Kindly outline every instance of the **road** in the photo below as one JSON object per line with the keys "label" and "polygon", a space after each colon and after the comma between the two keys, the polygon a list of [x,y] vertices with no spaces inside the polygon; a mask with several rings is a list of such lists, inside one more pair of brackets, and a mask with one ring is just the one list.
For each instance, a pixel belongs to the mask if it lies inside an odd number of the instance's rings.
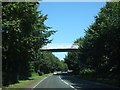
{"label": "road", "polygon": [[59,75],[54,75],[50,76],[47,78],[43,80],[41,80],[43,81],[39,83],[35,88],[69,88],[69,89],[73,90],[75,89],[71,89],[72,88],[68,85],[64,83],[64,82]]}
{"label": "road", "polygon": [[89,81],[76,78],[71,76],[65,75],[54,75],[50,76],[39,82],[34,88],[34,90],[38,90],[39,88],[39,90],[43,89],[46,90],[47,88],[51,88],[51,90],[58,90],[56,89],[60,90],[57,88],[61,88],[63,90],[63,89],[65,90],[69,89],[70,90],[94,90],[92,89],[96,90],[100,89],[101,90],[120,90],[120,89],[118,89],[112,86],[107,85],[94,82]]}

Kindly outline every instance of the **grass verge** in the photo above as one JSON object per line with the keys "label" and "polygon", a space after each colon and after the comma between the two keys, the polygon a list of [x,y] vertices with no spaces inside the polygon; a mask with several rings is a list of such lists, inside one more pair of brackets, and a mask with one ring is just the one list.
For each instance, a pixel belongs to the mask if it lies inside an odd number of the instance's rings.
{"label": "grass verge", "polygon": [[12,84],[7,87],[5,87],[1,90],[19,90],[20,88],[24,88],[28,85],[41,78],[43,78],[49,76],[51,74],[45,74],[41,76],[38,75],[38,73],[32,73],[32,76],[28,79],[30,80],[19,80],[19,83]]}

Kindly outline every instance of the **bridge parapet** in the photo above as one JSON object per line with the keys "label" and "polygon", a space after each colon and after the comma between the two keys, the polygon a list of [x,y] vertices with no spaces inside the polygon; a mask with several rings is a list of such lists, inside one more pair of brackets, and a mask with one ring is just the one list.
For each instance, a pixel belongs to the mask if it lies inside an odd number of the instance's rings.
{"label": "bridge parapet", "polygon": [[42,51],[46,51],[59,52],[63,52],[74,51],[78,51],[78,44],[49,44],[39,49]]}
{"label": "bridge parapet", "polygon": [[76,44],[78,43],[72,44],[66,43],[68,44],[49,44],[45,46],[44,46],[40,49],[58,49],[71,48],[72,49],[73,48],[78,49],[78,44]]}

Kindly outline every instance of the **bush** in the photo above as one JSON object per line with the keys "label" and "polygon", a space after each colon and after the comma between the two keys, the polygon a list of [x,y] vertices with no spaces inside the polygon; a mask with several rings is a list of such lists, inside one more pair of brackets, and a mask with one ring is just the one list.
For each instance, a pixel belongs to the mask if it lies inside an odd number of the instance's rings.
{"label": "bush", "polygon": [[41,72],[38,72],[39,76],[43,75],[45,73]]}
{"label": "bush", "polygon": [[95,70],[89,68],[85,68],[81,70],[80,73],[81,74],[85,75],[86,74],[91,74],[95,72]]}

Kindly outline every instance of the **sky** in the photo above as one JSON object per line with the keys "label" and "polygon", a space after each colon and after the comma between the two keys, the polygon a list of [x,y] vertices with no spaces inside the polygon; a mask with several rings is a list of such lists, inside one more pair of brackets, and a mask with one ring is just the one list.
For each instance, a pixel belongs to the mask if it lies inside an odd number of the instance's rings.
{"label": "sky", "polygon": [[[66,45],[67,46],[72,45],[77,38],[84,37],[85,33],[85,31],[93,22],[94,24],[95,18],[94,18],[99,12],[101,7],[105,6],[105,2],[41,2],[38,8],[42,13],[44,15],[48,14],[48,18],[45,22],[46,25],[52,27],[52,29],[58,31],[48,39],[52,39],[52,43],[49,45],[47,46],[51,46],[53,44],[54,47],[56,45],[61,47]],[[55,52],[57,53],[52,53],[56,56],[61,60],[63,60],[65,56],[66,54],[67,56],[67,52]]]}

